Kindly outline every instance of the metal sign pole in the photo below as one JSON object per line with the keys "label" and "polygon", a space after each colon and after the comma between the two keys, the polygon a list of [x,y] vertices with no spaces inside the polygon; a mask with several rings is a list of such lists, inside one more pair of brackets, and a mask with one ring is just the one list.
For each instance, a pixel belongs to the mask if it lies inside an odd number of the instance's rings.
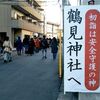
{"label": "metal sign pole", "polygon": [[62,51],[61,38],[61,31],[59,31],[59,69],[58,67],[59,72],[59,76],[61,79],[62,75]]}

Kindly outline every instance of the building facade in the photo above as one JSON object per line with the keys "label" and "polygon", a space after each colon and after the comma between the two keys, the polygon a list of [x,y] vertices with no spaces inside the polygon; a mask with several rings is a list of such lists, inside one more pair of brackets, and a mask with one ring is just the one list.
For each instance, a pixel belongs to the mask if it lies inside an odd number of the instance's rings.
{"label": "building facade", "polygon": [[40,23],[44,21],[43,13],[42,15],[40,11],[38,8],[40,8],[40,6],[37,2],[37,0],[12,0],[14,1],[10,0],[0,0],[0,41],[4,41],[5,36],[9,36],[11,41],[12,41],[13,46],[14,45],[14,41],[15,43],[17,37],[20,36],[23,41],[24,36],[28,36],[31,37],[36,33],[43,34],[43,29],[44,31],[43,27],[44,29],[43,22],[42,24]]}
{"label": "building facade", "polygon": [[58,31],[60,27],[60,25],[55,23],[49,22],[47,22],[46,25],[46,34],[47,38],[51,38],[55,37],[58,38]]}

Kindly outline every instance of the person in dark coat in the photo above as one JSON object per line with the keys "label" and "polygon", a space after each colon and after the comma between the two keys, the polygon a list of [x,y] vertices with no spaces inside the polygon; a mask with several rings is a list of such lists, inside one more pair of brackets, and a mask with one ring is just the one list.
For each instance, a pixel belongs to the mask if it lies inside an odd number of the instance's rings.
{"label": "person in dark coat", "polygon": [[58,42],[56,38],[54,36],[51,43],[51,52],[53,55],[53,60],[55,60],[57,55],[58,49]]}
{"label": "person in dark coat", "polygon": [[25,37],[23,40],[23,45],[25,49],[25,54],[28,54],[29,44],[29,38],[30,37],[26,36]]}
{"label": "person in dark coat", "polygon": [[0,53],[3,53],[3,42],[4,41],[0,40]]}
{"label": "person in dark coat", "polygon": [[31,38],[29,42],[28,54],[32,55],[34,52],[34,48],[35,44],[33,40],[33,38]]}
{"label": "person in dark coat", "polygon": [[42,59],[46,59],[47,57],[47,53],[48,43],[45,35],[44,35],[42,40],[41,41],[42,53],[43,57],[42,55]]}
{"label": "person in dark coat", "polygon": [[22,47],[22,41],[21,40],[19,36],[16,42],[16,47],[18,56],[19,55],[21,55]]}

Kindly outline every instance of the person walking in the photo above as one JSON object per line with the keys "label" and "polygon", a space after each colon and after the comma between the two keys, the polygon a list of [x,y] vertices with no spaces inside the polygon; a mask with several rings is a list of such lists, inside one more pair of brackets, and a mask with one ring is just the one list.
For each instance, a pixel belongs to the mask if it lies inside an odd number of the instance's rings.
{"label": "person walking", "polygon": [[41,41],[42,53],[43,57],[42,55],[42,59],[46,59],[47,57],[47,51],[48,43],[46,38],[44,34],[42,41],[41,39]]}
{"label": "person walking", "polygon": [[54,36],[51,43],[51,52],[53,55],[53,60],[55,60],[57,55],[58,49],[58,42],[56,38]]}
{"label": "person walking", "polygon": [[28,54],[29,44],[29,37],[27,36],[25,36],[23,40],[23,45],[25,49],[25,54]]}
{"label": "person walking", "polygon": [[22,42],[20,38],[19,36],[16,42],[16,46],[17,54],[20,55],[21,55],[22,49]]}
{"label": "person walking", "polygon": [[8,36],[7,35],[3,44],[4,50],[4,62],[8,62],[12,61],[12,57],[11,53],[13,48],[12,49],[12,45],[10,41]]}
{"label": "person walking", "polygon": [[32,37],[29,42],[28,55],[29,53],[32,57],[32,54],[34,54],[34,49],[35,45]]}

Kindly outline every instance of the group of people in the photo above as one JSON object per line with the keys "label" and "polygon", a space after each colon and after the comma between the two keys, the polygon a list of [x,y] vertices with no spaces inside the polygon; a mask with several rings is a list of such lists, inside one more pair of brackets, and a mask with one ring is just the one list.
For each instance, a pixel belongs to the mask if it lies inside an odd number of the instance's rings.
{"label": "group of people", "polygon": [[41,49],[44,49],[48,47],[49,43],[48,43],[46,38],[45,37],[44,35],[43,38],[44,39],[41,39],[35,36],[33,40],[33,38],[28,38],[30,37],[26,36],[25,37],[22,42],[19,36],[17,40],[15,43],[15,45],[17,52],[18,55],[21,55],[22,51],[23,52],[28,55],[30,55],[34,54],[34,52],[38,53]]}
{"label": "group of people", "polygon": [[31,55],[35,53],[33,52],[40,52],[38,51],[42,49],[42,53],[43,55],[42,59],[46,59],[47,57],[47,48],[51,47],[51,51],[53,54],[53,59],[56,59],[56,55],[58,50],[58,42],[56,38],[55,37],[52,39],[47,39],[45,35],[44,35],[42,39],[37,38],[39,37],[34,37],[34,40],[33,38],[29,39],[30,38],[26,36],[23,40],[23,41],[22,43],[20,38],[19,36],[16,42],[16,47],[18,55],[21,55],[21,52],[23,51],[23,47],[25,50],[24,50],[26,54],[30,54]]}
{"label": "group of people", "polygon": [[[42,59],[46,59],[47,57],[47,48],[51,47],[51,52],[53,55],[53,60],[57,59],[56,58],[56,57],[58,50],[58,42],[56,38],[54,36],[53,39],[50,39],[48,40],[45,35],[44,35],[42,39],[37,38],[39,37],[34,37],[34,39],[32,38],[30,38],[26,36],[25,37],[23,40],[23,42],[20,37],[18,37],[15,43],[15,45],[17,52],[18,55],[21,55],[22,53],[23,52],[28,55],[30,55],[34,54],[34,52],[38,53],[41,49],[42,53]],[[9,42],[9,38],[8,35],[5,39],[4,44],[3,42],[3,46],[4,50],[3,48],[4,54],[4,62],[10,61],[8,62],[12,61],[12,59],[11,52],[13,48],[10,41]]]}

